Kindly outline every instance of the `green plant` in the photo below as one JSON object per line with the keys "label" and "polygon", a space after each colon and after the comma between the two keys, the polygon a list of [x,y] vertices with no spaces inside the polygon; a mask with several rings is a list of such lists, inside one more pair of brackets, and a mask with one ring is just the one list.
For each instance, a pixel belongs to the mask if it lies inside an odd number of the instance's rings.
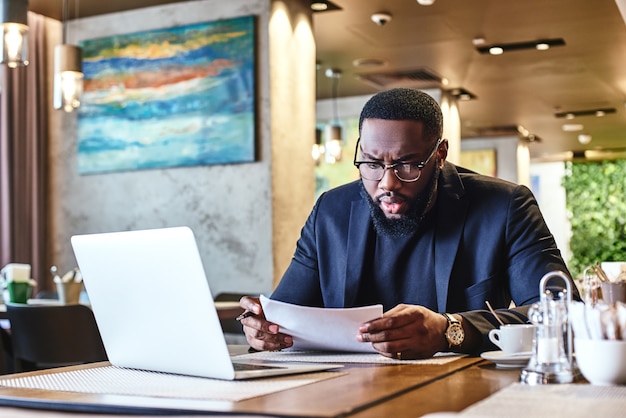
{"label": "green plant", "polygon": [[563,183],[566,193],[566,204],[571,230],[570,248],[572,255],[568,266],[575,277],[580,276],[586,267],[597,261],[626,261],[626,160],[609,161],[581,163],[567,162]]}

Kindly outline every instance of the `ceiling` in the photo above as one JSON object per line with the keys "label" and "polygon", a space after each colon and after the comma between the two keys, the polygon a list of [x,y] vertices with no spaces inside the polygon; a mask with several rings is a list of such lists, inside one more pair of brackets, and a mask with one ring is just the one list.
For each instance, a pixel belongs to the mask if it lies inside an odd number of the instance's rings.
{"label": "ceiling", "polygon": [[[459,102],[463,138],[510,135],[520,126],[541,140],[530,144],[531,157],[536,160],[564,159],[563,152],[600,149],[626,152],[626,24],[615,1],[622,3],[626,14],[626,0],[437,0],[433,6],[421,6],[414,0],[332,0],[342,9],[315,13],[313,19],[318,59],[318,99],[332,96],[332,79],[325,77],[325,69],[332,68],[342,71],[337,86],[338,97],[369,94],[395,86],[425,88],[464,89],[476,96],[474,100]],[[182,2],[172,0],[70,0],[70,9],[77,1],[79,17],[84,17],[143,7]],[[542,51],[534,49],[509,51],[497,56],[479,53],[473,39],[484,38],[484,45],[505,44],[550,39],[562,39],[565,44]],[[58,19],[62,16],[62,0],[30,0],[30,10]],[[392,19],[381,27],[369,18],[376,12],[388,12]],[[587,145],[581,145],[577,139],[580,133],[590,134],[593,140]],[[591,114],[570,119],[554,116],[587,111]],[[563,124],[582,125],[581,131],[564,131]],[[595,116],[595,109],[608,109],[604,117]],[[354,67],[354,60],[364,61],[366,65]],[[371,61],[382,61],[383,66],[371,66]]]}

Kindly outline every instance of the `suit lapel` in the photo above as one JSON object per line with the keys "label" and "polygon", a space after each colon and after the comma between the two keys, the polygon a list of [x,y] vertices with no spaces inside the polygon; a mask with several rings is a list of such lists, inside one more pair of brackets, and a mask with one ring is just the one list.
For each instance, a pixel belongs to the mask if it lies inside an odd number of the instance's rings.
{"label": "suit lapel", "polygon": [[465,223],[469,203],[467,199],[462,199],[464,192],[462,181],[453,165],[446,163],[443,168],[438,191],[437,216],[437,224],[435,242],[435,278],[437,294],[437,303],[439,312],[445,312],[447,307],[448,292],[451,272],[458,249],[460,239]]}
{"label": "suit lapel", "polygon": [[[365,252],[367,245],[367,240],[370,229],[370,215],[368,206],[364,200],[361,198],[352,202],[348,233],[348,242],[345,278],[345,285],[338,288],[340,291],[344,290],[343,299],[343,306],[354,306],[360,284],[365,257]],[[342,295],[338,295],[339,301]]]}

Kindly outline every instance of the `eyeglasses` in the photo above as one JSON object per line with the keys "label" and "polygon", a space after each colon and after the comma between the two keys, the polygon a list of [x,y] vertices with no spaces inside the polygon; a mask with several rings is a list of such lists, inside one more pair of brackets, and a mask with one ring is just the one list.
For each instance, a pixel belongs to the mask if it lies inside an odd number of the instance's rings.
{"label": "eyeglasses", "polygon": [[379,181],[383,178],[384,174],[387,169],[392,169],[397,178],[401,181],[406,182],[415,182],[420,178],[423,169],[437,151],[444,139],[440,138],[437,142],[425,161],[418,163],[399,162],[390,165],[377,161],[355,161],[359,150],[360,137],[357,141],[354,160],[354,165],[359,169],[361,177],[367,180],[375,181]]}

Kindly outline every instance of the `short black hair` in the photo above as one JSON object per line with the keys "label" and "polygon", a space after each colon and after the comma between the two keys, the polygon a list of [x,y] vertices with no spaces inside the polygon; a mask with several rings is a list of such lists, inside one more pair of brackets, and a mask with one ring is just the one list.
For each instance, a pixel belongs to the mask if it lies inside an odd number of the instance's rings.
{"label": "short black hair", "polygon": [[368,100],[361,111],[358,128],[360,134],[363,122],[366,119],[403,120],[413,120],[423,122],[425,138],[435,141],[441,137],[443,128],[443,116],[439,105],[434,98],[422,91],[408,88],[394,88],[376,94]]}

